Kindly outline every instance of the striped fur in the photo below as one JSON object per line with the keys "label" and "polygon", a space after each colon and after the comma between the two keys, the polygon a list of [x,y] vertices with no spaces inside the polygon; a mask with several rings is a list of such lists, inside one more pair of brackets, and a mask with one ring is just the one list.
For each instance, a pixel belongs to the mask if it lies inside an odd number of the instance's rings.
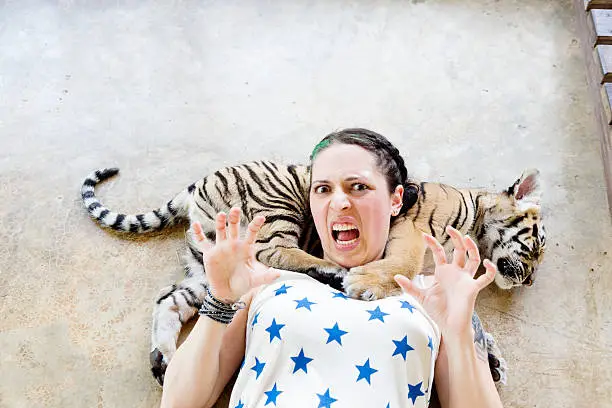
{"label": "striped fur", "polygon": [[539,175],[538,170],[528,170],[512,186],[501,192],[493,192],[483,189],[458,189],[450,185],[421,182],[418,200],[403,216],[395,220],[392,226],[384,258],[361,267],[352,268],[344,279],[343,286],[352,297],[377,298],[399,293],[393,277],[398,272],[409,276],[421,272],[427,273],[433,271],[433,261],[430,253],[426,253],[420,234],[424,232],[436,237],[443,245],[449,257],[452,253],[452,244],[444,229],[449,225],[470,236],[477,242],[482,259],[488,258],[499,267],[495,280],[498,287],[505,289],[533,283],[535,270],[542,260],[545,248],[545,231],[540,214]]}
{"label": "striped fur", "polygon": [[[541,224],[537,191],[537,172],[527,172],[506,191],[494,193],[483,190],[463,189],[437,183],[422,183],[417,203],[393,220],[384,259],[347,271],[336,265],[309,254],[320,248],[308,206],[309,173],[306,166],[281,165],[273,162],[261,161],[221,169],[190,185],[158,209],[138,215],[120,214],[105,207],[95,195],[94,189],[97,184],[117,174],[119,169],[104,169],[94,172],[84,181],[81,192],[83,202],[91,217],[104,227],[123,232],[142,233],[158,230],[181,221],[200,221],[208,238],[214,239],[214,215],[235,206],[242,208],[243,226],[259,213],[267,218],[256,240],[256,256],[261,262],[278,268],[303,272],[336,287],[342,287],[352,297],[369,300],[396,294],[399,290],[393,279],[394,274],[400,273],[411,277],[420,272],[431,268],[431,260],[426,257],[421,231],[435,235],[449,250],[448,236],[444,232],[445,225],[451,225],[476,239],[482,255],[501,266],[496,281],[500,287],[507,288],[531,282],[532,272],[541,260],[544,246],[544,229]],[[205,293],[206,278],[201,255],[189,228],[185,279],[160,291],[156,300],[153,317],[151,364],[154,376],[162,383],[166,365],[176,350],[177,338],[183,324],[196,314]]]}

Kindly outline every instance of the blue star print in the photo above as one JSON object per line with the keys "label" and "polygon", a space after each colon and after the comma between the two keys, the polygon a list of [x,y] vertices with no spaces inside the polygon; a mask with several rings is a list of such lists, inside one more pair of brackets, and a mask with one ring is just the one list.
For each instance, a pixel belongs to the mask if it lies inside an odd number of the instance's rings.
{"label": "blue star print", "polygon": [[297,356],[291,358],[295,364],[293,372],[294,373],[300,369],[307,373],[307,364],[311,362],[313,359],[305,356],[303,348],[302,348]]}
{"label": "blue star print", "polygon": [[404,338],[398,341],[399,340],[392,340],[396,347],[395,352],[391,355],[394,356],[400,354],[401,354],[405,362],[406,358],[406,354],[408,351],[415,350],[408,344],[407,340],[407,336],[404,336]]}
{"label": "blue star print", "polygon": [[252,326],[256,325],[258,322],[258,318],[261,312],[259,312],[255,314],[252,324]]}
{"label": "blue star print", "polygon": [[280,340],[282,340],[280,333],[280,330],[286,325],[284,324],[277,324],[275,320],[274,318],[273,321],[270,326],[265,331],[269,332],[270,338],[270,344],[275,337],[276,337]]}
{"label": "blue star print", "polygon": [[413,405],[415,404],[416,398],[420,396],[424,396],[424,394],[421,390],[422,382],[421,382],[415,385],[409,384],[408,383],[409,390],[408,394],[408,398],[412,400]]}
{"label": "blue star print", "polygon": [[358,377],[356,381],[357,382],[362,379],[364,379],[369,383],[367,384],[371,384],[371,375],[377,372],[379,370],[373,369],[375,368],[370,367],[370,363],[368,358],[364,364],[360,366],[356,364],[356,368],[360,371]]}
{"label": "blue star print", "polygon": [[334,326],[331,328],[324,328],[324,329],[329,335],[328,339],[326,343],[327,344],[331,342],[331,341],[335,341],[340,345],[342,345],[342,341],[341,337],[349,332],[340,329],[339,328],[337,321]]}
{"label": "blue star print", "polygon": [[238,403],[235,408],[244,408],[244,404],[240,401],[242,400],[239,400]]}
{"label": "blue star print", "polygon": [[433,348],[432,339],[429,335],[428,337],[428,341],[427,348],[428,346],[431,350],[431,352],[433,352]]}
{"label": "blue star print", "polygon": [[413,313],[413,310],[416,308],[407,301],[400,301],[402,305],[401,308],[405,308],[409,309],[410,312]]}
{"label": "blue star print", "polygon": [[388,315],[388,313],[382,312],[379,306],[377,306],[377,308],[373,310],[367,310],[368,313],[370,313],[370,317],[367,321],[374,320],[379,320],[384,323],[384,316]]}
{"label": "blue star print", "polygon": [[260,376],[266,363],[262,362],[259,361],[257,357],[255,357],[256,363],[251,369],[257,373],[256,375],[256,379]]}
{"label": "blue star print", "polygon": [[343,293],[341,292],[331,292],[334,294],[333,298],[338,298],[345,299],[345,300],[349,298]]}
{"label": "blue star print", "polygon": [[328,388],[324,394],[316,394],[319,398],[319,403],[318,408],[331,408],[331,404],[337,401],[338,400],[330,396],[330,389]]}
{"label": "blue star print", "polygon": [[315,302],[310,302],[307,298],[307,297],[302,298],[304,299],[299,300],[295,300],[293,301],[297,302],[296,309],[302,308],[306,308],[307,310],[311,311],[311,305],[313,305],[317,303]]}
{"label": "blue star print", "polygon": [[266,393],[267,399],[265,405],[267,405],[270,403],[274,403],[275,407],[276,405],[276,401],[277,397],[284,391],[281,391],[277,390],[277,386],[275,382],[273,388],[269,391],[264,392],[265,395]]}
{"label": "blue star print", "polygon": [[388,403],[386,407],[386,408],[390,408],[390,403]]}
{"label": "blue star print", "polygon": [[287,289],[291,288],[293,286],[286,286],[284,283],[280,288],[276,289],[275,294],[275,296],[279,296],[281,294],[287,294]]}

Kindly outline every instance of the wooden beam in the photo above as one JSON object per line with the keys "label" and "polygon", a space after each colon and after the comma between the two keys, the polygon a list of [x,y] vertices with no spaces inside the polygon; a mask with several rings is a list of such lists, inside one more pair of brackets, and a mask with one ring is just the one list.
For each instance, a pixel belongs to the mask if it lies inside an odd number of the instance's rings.
{"label": "wooden beam", "polygon": [[598,45],[593,52],[593,56],[595,60],[596,66],[598,66],[600,71],[598,77],[594,79],[602,83],[608,83],[612,82],[612,45]]}
{"label": "wooden beam", "polygon": [[600,95],[601,93],[601,102],[603,107],[603,111],[606,121],[608,125],[612,125],[612,84],[606,83],[601,86]]}
{"label": "wooden beam", "polygon": [[597,9],[612,9],[612,0],[584,0],[584,5],[586,10]]}
{"label": "wooden beam", "polygon": [[[602,93],[601,76],[601,69],[595,62],[593,55],[594,51],[589,22],[594,22],[590,14],[600,10],[593,10],[586,14],[584,10],[584,0],[574,0],[574,4],[576,13],[581,46],[586,64],[587,81],[589,90],[591,97],[594,102],[594,108],[598,132],[600,136],[600,151],[603,163],[605,181],[607,189],[607,195],[610,214],[612,216],[612,126],[609,124],[612,117],[612,114],[605,113],[606,105],[610,105],[610,100],[608,96],[612,90],[611,87],[604,85]],[[602,103],[604,93],[608,104]]]}
{"label": "wooden beam", "polygon": [[600,44],[612,45],[612,10],[594,9],[588,12],[587,24],[588,24],[590,40],[589,41],[591,46],[602,45]]}

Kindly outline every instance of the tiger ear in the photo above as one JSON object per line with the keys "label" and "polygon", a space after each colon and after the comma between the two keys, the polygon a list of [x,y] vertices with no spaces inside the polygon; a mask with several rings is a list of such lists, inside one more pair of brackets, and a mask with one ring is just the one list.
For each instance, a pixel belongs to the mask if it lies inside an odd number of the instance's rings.
{"label": "tiger ear", "polygon": [[524,171],[520,178],[507,190],[508,195],[513,196],[518,201],[530,202],[536,204],[540,203],[541,190],[540,189],[539,178],[540,172],[536,169],[530,169],[525,171]]}

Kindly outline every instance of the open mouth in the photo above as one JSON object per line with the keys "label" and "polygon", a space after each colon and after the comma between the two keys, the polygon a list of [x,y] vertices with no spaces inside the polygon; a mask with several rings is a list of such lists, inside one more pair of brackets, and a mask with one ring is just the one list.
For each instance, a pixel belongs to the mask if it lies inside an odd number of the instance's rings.
{"label": "open mouth", "polygon": [[332,236],[335,242],[340,246],[350,246],[356,243],[359,238],[360,234],[358,228],[351,224],[343,223],[340,223],[332,225]]}

